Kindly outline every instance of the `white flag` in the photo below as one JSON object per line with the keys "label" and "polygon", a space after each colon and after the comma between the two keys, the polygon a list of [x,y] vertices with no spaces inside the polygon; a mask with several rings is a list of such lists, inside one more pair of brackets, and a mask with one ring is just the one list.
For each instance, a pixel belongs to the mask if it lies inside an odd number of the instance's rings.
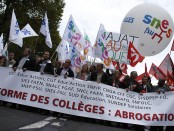
{"label": "white flag", "polygon": [[70,45],[75,47],[78,51],[82,51],[83,50],[85,45],[85,41],[83,36],[79,29],[78,28],[75,22],[74,21],[72,16],[70,16],[69,20],[67,25],[62,39],[66,40]]}
{"label": "white flag", "polygon": [[70,44],[69,49],[69,54],[72,66],[78,68],[82,67],[80,66],[84,63],[83,60],[84,62],[84,57],[81,53],[81,52],[78,51],[75,46],[71,46]]}
{"label": "white flag", "polygon": [[84,55],[87,56],[95,57],[94,53],[94,49],[91,44],[90,40],[87,34],[86,33],[85,31],[84,34],[85,42]]}
{"label": "white flag", "polygon": [[49,48],[52,48],[52,41],[50,35],[49,27],[47,13],[45,13],[45,16],[43,20],[42,19],[42,24],[40,30],[40,31],[46,38],[45,42]]}
{"label": "white flag", "polygon": [[2,32],[0,39],[0,55],[3,49],[3,34]]}
{"label": "white flag", "polygon": [[94,50],[96,57],[100,58],[103,62],[105,67],[106,68],[110,69],[114,69],[114,66],[113,66],[111,58],[108,57],[108,52],[106,46],[106,37],[105,39],[106,35],[106,31],[103,24],[100,24],[99,30],[97,36],[96,41],[94,46]]}
{"label": "white flag", "polygon": [[33,30],[29,24],[28,24],[21,30],[22,36],[23,38],[35,36],[38,36],[34,30]]}
{"label": "white flag", "polygon": [[8,57],[8,52],[7,47],[8,49],[8,44],[6,43],[2,51],[2,55],[6,57],[7,59]]}
{"label": "white flag", "polygon": [[96,57],[101,58],[99,59],[103,59],[103,55],[105,48],[105,35],[104,35],[106,30],[105,29],[103,24],[100,24],[99,30],[97,36],[96,41],[94,46],[94,50]]}
{"label": "white flag", "polygon": [[21,33],[18,22],[17,21],[16,16],[14,12],[14,10],[13,10],[11,22],[10,30],[9,41],[14,43],[20,46],[21,48],[23,45],[23,41]]}
{"label": "white flag", "polygon": [[66,41],[62,39],[62,40],[58,46],[56,50],[58,55],[58,60],[61,61],[65,61],[66,59],[70,59],[70,56],[69,52],[70,54],[69,49],[69,44],[66,42],[68,41]]}

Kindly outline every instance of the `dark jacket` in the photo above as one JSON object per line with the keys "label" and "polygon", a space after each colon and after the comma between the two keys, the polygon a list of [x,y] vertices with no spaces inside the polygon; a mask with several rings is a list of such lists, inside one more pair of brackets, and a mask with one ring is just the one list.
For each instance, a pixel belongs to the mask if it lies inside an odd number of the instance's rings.
{"label": "dark jacket", "polygon": [[[53,74],[53,66],[51,62],[50,63],[46,63],[46,65],[43,72],[47,74]],[[43,61],[44,60],[40,61],[39,61],[36,66],[35,71],[39,72],[41,68],[41,65]]]}
{"label": "dark jacket", "polygon": [[[22,68],[26,68],[27,70],[34,71],[35,70],[36,62],[34,58],[30,56],[29,56],[27,60],[25,62]],[[17,58],[15,65],[14,63],[13,67],[17,67],[18,66],[20,61],[22,58],[18,59]]]}
{"label": "dark jacket", "polygon": [[129,88],[130,88],[131,85],[136,85],[136,86],[132,91],[139,93],[141,92],[141,88],[139,84],[136,80],[134,80],[129,77],[125,78],[127,79],[124,79],[123,83],[124,87],[123,85],[124,89]]}
{"label": "dark jacket", "polygon": [[[70,67],[67,72],[64,74],[67,75],[69,77],[74,77],[74,73]],[[61,69],[57,70],[56,74],[61,75],[61,73],[63,69],[64,68],[59,68]]]}
{"label": "dark jacket", "polygon": [[165,92],[170,91],[170,89],[166,84],[162,87],[158,86],[159,85],[155,86],[154,87],[153,92],[157,91],[158,90],[163,91],[161,92]]}
{"label": "dark jacket", "polygon": [[144,87],[142,83],[140,86],[141,92],[145,93],[152,92],[153,88],[150,84],[146,84]]}
{"label": "dark jacket", "polygon": [[[123,82],[122,82],[118,80],[116,82],[115,80],[113,81],[111,86],[113,86],[117,88],[121,88],[124,89],[124,85]],[[110,85],[110,84],[109,83],[109,85]]]}
{"label": "dark jacket", "polygon": [[[108,77],[108,76],[104,71],[103,74],[101,78],[101,83],[106,84],[108,85],[109,84]],[[93,72],[95,73],[91,73],[90,81],[97,81],[97,76],[98,72]]]}

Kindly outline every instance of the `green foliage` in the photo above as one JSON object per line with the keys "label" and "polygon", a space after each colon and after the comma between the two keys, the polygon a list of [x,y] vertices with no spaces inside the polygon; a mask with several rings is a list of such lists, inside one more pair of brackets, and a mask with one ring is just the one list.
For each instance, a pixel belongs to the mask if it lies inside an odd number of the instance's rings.
{"label": "green foliage", "polygon": [[[64,0],[3,0],[0,4],[0,34],[4,33],[5,38],[5,42],[8,42],[10,26],[12,11],[14,9],[19,25],[20,29],[22,29],[28,22],[31,26],[39,35],[39,37],[36,37],[24,38],[24,45],[23,47],[27,46],[34,50],[34,48],[36,52],[42,52],[46,50],[50,51],[52,53],[54,52],[61,39],[58,31],[57,30],[59,26],[63,12],[63,9],[65,5]],[[49,21],[49,26],[53,47],[51,50],[45,43],[45,38],[46,37],[41,34],[39,34],[39,30],[40,30],[42,18],[44,17],[45,12],[47,12],[47,14]],[[14,51],[17,56],[19,56],[22,50],[18,45],[12,44],[9,45],[9,50],[10,50]]]}

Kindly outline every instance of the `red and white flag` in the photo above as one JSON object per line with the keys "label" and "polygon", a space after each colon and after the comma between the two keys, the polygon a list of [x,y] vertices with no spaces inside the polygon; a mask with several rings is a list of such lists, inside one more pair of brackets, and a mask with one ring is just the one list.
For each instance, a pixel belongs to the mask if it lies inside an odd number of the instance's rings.
{"label": "red and white flag", "polygon": [[131,41],[129,44],[129,45],[127,57],[129,61],[130,66],[134,67],[138,62],[142,62],[143,61],[145,57],[141,55],[133,45]]}
{"label": "red and white flag", "polygon": [[172,48],[171,46],[171,51],[174,51],[174,41],[173,39]]}
{"label": "red and white flag", "polygon": [[147,71],[147,66],[145,62],[145,72],[140,75],[136,78],[136,80],[140,85],[142,82],[142,78],[145,76],[150,77],[149,73]]}
{"label": "red and white flag", "polygon": [[150,74],[154,76],[157,80],[162,79],[166,79],[165,75],[164,74],[156,65],[152,63],[149,73]]}
{"label": "red and white flag", "polygon": [[166,56],[159,66],[159,69],[163,71],[162,72],[166,75],[164,76],[169,77],[169,75],[173,77],[174,73],[174,67],[173,62],[169,54],[166,55]]}
{"label": "red and white flag", "polygon": [[116,61],[112,61],[112,63],[116,70],[121,70],[123,72],[121,73],[127,74],[127,64],[123,63],[120,63]]}
{"label": "red and white flag", "polygon": [[136,80],[139,84],[142,84],[142,78],[147,75],[144,73],[143,73],[137,77]]}

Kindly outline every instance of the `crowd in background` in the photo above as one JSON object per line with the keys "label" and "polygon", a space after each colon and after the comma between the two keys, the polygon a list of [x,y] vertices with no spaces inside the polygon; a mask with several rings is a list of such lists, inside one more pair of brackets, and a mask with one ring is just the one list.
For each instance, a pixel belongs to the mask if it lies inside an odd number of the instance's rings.
{"label": "crowd in background", "polygon": [[[74,72],[71,68],[71,60],[67,59],[64,63],[57,61],[52,62],[50,59],[50,54],[48,51],[44,51],[43,56],[35,56],[31,55],[31,51],[30,48],[25,48],[23,51],[23,55],[22,57],[15,60],[14,59],[15,52],[9,52],[8,55],[8,60],[6,57],[0,56],[0,66],[13,68],[14,72],[18,69],[22,69],[23,71],[27,71],[27,70],[39,72],[43,75],[46,74],[51,74],[55,76],[56,77],[60,76],[64,76],[64,78],[70,77],[80,79],[86,81],[93,81],[99,83],[101,83],[112,86],[112,88],[120,88],[124,89],[128,92],[129,91],[133,91],[141,94],[150,92],[165,93],[166,91],[170,91],[170,89],[166,84],[164,79],[159,79],[158,84],[154,86],[154,85],[151,84],[150,77],[146,76],[145,75],[142,79],[142,83],[140,85],[136,80],[136,79],[138,75],[136,71],[132,71],[130,74],[125,76],[124,80],[120,81],[120,76],[122,75],[122,71],[120,70],[110,71],[107,68],[105,73],[103,64],[99,63],[90,65],[86,64],[82,65],[81,69],[77,72]],[[140,131],[144,131],[145,127],[144,126],[136,125],[132,125],[130,126],[129,124],[117,123],[117,126],[121,126],[125,128],[134,128],[134,130]],[[23,105],[19,105],[12,103],[11,103],[13,108],[26,109],[32,110],[36,110],[36,108],[32,107],[28,107]],[[153,126],[149,129],[152,131],[163,131],[163,127],[162,126],[158,126],[158,127]],[[48,115],[50,111],[41,109],[37,109],[40,114],[44,115]],[[173,127],[168,127],[167,126],[166,131],[174,131]],[[61,113],[55,112],[51,113],[56,116],[59,116],[63,114]],[[1,105],[5,105],[8,103],[4,101],[1,101]],[[100,121],[98,120],[98,122],[102,122]]]}

